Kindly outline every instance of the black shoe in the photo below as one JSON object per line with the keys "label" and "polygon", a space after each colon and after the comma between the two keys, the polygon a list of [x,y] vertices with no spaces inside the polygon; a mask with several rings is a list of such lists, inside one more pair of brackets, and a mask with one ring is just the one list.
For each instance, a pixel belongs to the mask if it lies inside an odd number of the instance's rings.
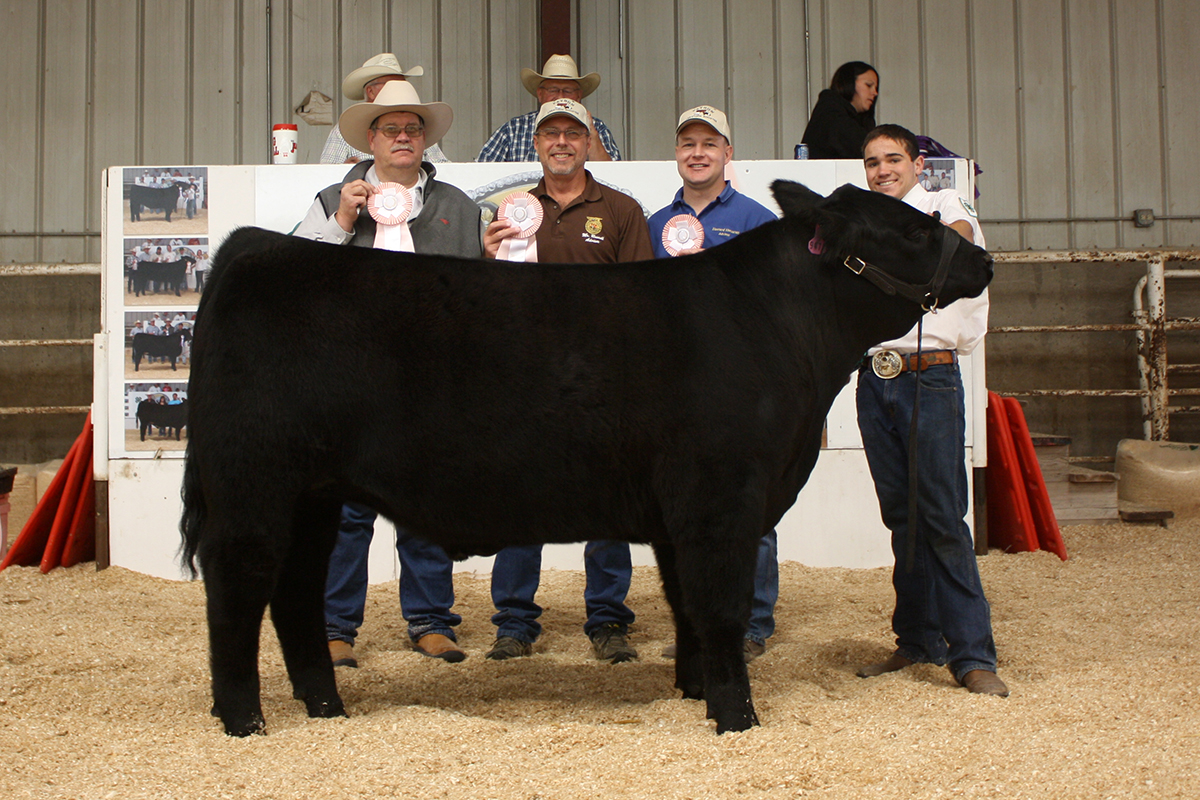
{"label": "black shoe", "polygon": [[596,630],[589,636],[597,659],[614,663],[620,663],[636,659],[638,654],[635,649],[627,643],[625,629],[617,623],[610,623]]}
{"label": "black shoe", "polygon": [[504,660],[532,655],[533,649],[532,644],[507,636],[499,636],[492,647],[486,654],[484,658],[492,660]]}

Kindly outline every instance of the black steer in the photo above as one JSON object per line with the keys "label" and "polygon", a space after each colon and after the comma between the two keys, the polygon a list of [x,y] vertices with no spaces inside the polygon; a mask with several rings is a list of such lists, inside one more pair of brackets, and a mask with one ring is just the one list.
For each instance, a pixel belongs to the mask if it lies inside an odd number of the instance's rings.
{"label": "black steer", "polygon": [[172,370],[177,370],[176,363],[182,352],[182,344],[184,340],[191,341],[191,335],[187,328],[164,335],[159,335],[144,333],[137,333],[132,335],[132,360],[135,368],[135,372],[139,371],[140,362],[143,356],[164,357],[170,359]]}
{"label": "black steer", "polygon": [[191,256],[185,255],[178,260],[171,262],[154,262],[146,261],[136,262],[132,273],[135,296],[140,296],[147,293],[148,285],[152,282],[157,284],[158,291],[165,288],[169,291],[173,290],[176,297],[181,295],[181,289],[186,287],[186,274],[189,267],[195,264],[196,259]]}
{"label": "black steer", "polygon": [[142,210],[162,210],[165,215],[165,221],[170,223],[172,214],[176,209],[180,193],[188,184],[176,182],[170,186],[164,187],[148,187],[134,184],[130,186],[130,205],[131,221],[140,221]]}
{"label": "black steer", "polygon": [[263,731],[257,660],[261,621],[268,604],[294,691],[312,717],[344,715],[323,633],[323,590],[341,506],[348,498],[364,503],[457,556],[491,553],[506,545],[613,538],[652,544],[677,628],[676,685],[687,698],[703,698],[719,733],[757,725],[741,646],[751,604],[758,541],[794,502],[817,460],[824,416],[869,346],[906,333],[928,307],[979,294],[991,279],[991,257],[929,216],[887,196],[844,186],[826,199],[795,183],[777,182],[772,188],[785,216],[711,250],[682,258],[619,265],[508,264],[333,246],[254,229],[237,230],[222,244],[199,308],[189,386],[189,441],[184,482],[183,557],[189,567],[198,560],[206,584],[214,710],[232,736]]}
{"label": "black steer", "polygon": [[151,400],[142,400],[137,406],[136,417],[140,430],[140,440],[145,441],[148,430],[153,434],[152,427],[158,427],[160,431],[165,430],[168,437],[173,429],[176,441],[180,440],[181,430],[187,423],[187,400],[175,405],[161,404]]}

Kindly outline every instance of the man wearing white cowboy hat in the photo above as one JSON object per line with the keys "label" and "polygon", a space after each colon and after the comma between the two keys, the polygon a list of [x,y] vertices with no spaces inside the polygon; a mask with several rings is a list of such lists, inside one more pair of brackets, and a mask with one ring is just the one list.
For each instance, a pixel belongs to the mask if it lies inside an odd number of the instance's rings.
{"label": "man wearing white cowboy hat", "polygon": [[[697,252],[716,246],[748,230],[777,219],[776,215],[756,201],[736,191],[725,178],[726,167],[733,158],[731,132],[726,115],[714,106],[702,105],[685,111],[679,118],[676,130],[675,157],[683,185],[672,202],[649,217],[649,233],[656,257],[663,258]],[[774,609],[778,596],[777,536],[773,529],[760,540],[751,614],[743,649],[745,660],[749,662],[765,652],[767,639],[774,633]],[[693,238],[687,243],[664,237],[664,230],[682,216],[685,222],[699,228],[703,238]],[[673,644],[663,654],[674,657]]]}
{"label": "man wearing white cowboy hat", "polygon": [[[584,167],[589,153],[588,111],[572,99],[557,98],[543,105],[535,117],[536,146],[544,177],[530,192],[539,201],[544,215],[535,233],[537,260],[547,263],[611,263],[649,260],[653,256],[642,208],[634,198],[597,182]],[[586,621],[583,626],[598,659],[617,664],[637,657],[636,650],[627,643],[628,628],[636,616],[625,604],[633,573],[629,545],[620,540],[587,541],[584,552]],[[492,575],[492,598],[497,611],[492,620],[497,627],[497,640],[485,657],[496,661],[531,655],[542,626],[537,620],[542,610],[534,601],[541,571],[541,545],[507,547],[496,554]],[[487,227],[484,244],[488,257],[497,257],[502,241],[511,239],[519,231],[501,218]]]}
{"label": "man wearing white cowboy hat", "polygon": [[[381,53],[367,60],[363,66],[352,71],[343,82],[342,91],[348,99],[372,101],[386,82],[423,76],[423,68],[418,65],[404,71],[393,53]],[[372,158],[370,154],[351,147],[342,136],[339,125],[335,123],[328,137],[320,157],[320,163],[330,164],[339,163],[356,163],[364,159]],[[449,161],[436,142],[425,150],[424,160],[433,163],[445,163]]]}
{"label": "man wearing white cowboy hat", "polygon": [[[545,63],[542,73],[526,68],[522,70],[521,79],[525,88],[537,98],[539,110],[545,103],[560,97],[580,102],[597,88],[600,82],[599,74],[593,72],[581,77],[575,61],[570,55],[552,55]],[[485,144],[476,158],[477,162],[507,162],[538,161],[538,156],[534,146],[534,134],[538,109],[514,118],[497,129]],[[591,116],[588,161],[621,160],[620,152],[610,131],[602,120]]]}
{"label": "man wearing white cowboy hat", "polygon": [[[406,81],[389,81],[372,100],[354,105],[341,114],[339,125],[350,144],[374,156],[353,166],[342,182],[321,190],[295,235],[325,242],[472,258],[481,256],[481,220],[479,207],[458,188],[437,180],[434,165],[421,161],[421,153],[447,133],[454,115],[446,103],[422,103],[414,88]],[[442,549],[397,528],[397,548],[402,569],[399,588],[401,607],[413,646],[421,654],[451,662],[462,661],[467,655],[458,647],[453,629],[462,619],[450,610],[454,602],[452,576],[453,564]],[[358,666],[352,647],[363,618],[367,581],[367,559],[376,515],[372,508],[349,502],[343,508],[338,536],[330,562],[326,588],[326,624],[331,656],[335,665]],[[375,211],[384,218],[392,216],[393,224],[377,224],[365,207],[374,198],[402,198],[408,214]],[[380,184],[399,184],[409,191],[401,193],[394,187]]]}

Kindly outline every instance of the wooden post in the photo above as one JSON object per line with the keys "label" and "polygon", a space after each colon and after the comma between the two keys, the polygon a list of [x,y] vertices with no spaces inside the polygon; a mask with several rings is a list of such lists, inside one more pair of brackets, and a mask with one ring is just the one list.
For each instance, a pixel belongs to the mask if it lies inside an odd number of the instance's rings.
{"label": "wooden post", "polygon": [[539,71],[550,56],[556,54],[571,55],[571,43],[570,0],[541,0],[541,62],[534,67]]}

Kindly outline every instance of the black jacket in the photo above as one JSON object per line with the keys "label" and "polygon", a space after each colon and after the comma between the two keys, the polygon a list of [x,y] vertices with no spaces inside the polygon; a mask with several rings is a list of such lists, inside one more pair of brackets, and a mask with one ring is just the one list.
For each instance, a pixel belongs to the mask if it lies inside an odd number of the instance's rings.
{"label": "black jacket", "polygon": [[866,134],[876,126],[873,109],[862,113],[858,112],[851,103],[831,89],[821,90],[801,141],[809,145],[809,157],[815,159],[858,159],[862,157],[862,147]]}

